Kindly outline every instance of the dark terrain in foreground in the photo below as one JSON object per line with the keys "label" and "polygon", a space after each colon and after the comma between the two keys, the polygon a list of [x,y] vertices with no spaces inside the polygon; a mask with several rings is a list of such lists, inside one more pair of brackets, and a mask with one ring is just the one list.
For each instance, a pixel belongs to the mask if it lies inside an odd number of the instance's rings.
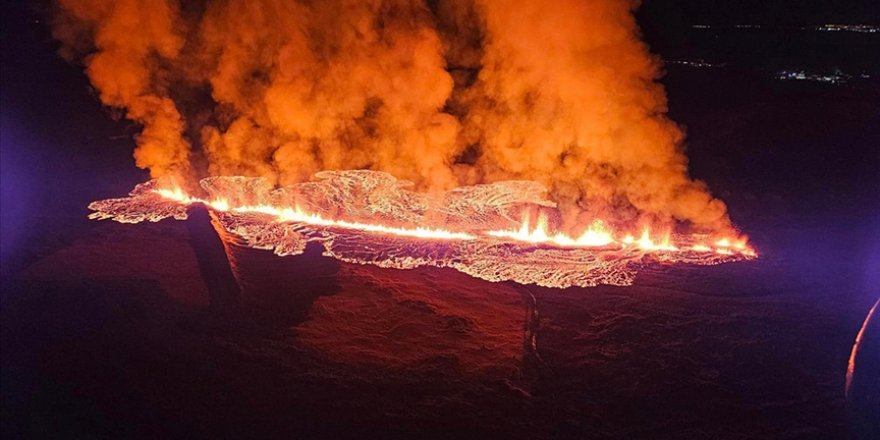
{"label": "dark terrain in foreground", "polygon": [[[169,221],[135,226],[85,220],[89,200],[122,195],[144,177],[131,166],[131,129],[108,120],[93,98],[55,76],[63,63],[50,54],[25,61],[44,89],[3,93],[4,184],[17,188],[14,216],[4,190],[4,247],[0,358],[3,438],[54,438],[271,437],[282,438],[599,438],[816,439],[869,437],[871,426],[852,417],[844,395],[844,375],[855,335],[880,291],[880,111],[878,89],[778,82],[746,72],[670,68],[667,79],[672,117],[687,126],[692,171],[729,204],[732,218],[750,235],[761,256],[758,261],[710,267],[657,267],[641,273],[634,286],[559,290],[483,282],[446,269],[399,271],[340,264],[314,254],[280,259],[267,254],[249,253],[237,268],[253,280],[278,284],[245,287],[241,297],[262,307],[213,303],[202,278],[186,223]],[[877,348],[877,325],[867,338]],[[20,79],[4,74],[4,88]]]}
{"label": "dark terrain in foreground", "polygon": [[[843,394],[845,369],[854,338],[877,293],[878,246],[874,165],[877,132],[864,139],[865,98],[840,96],[837,90],[786,90],[789,94],[818,93],[816,100],[743,103],[741,109],[721,108],[690,122],[695,172],[714,184],[763,256],[757,261],[709,267],[658,267],[640,274],[634,286],[558,290],[483,282],[447,269],[400,271],[337,263],[316,253],[283,258],[252,250],[238,269],[261,286],[245,286],[241,308],[213,305],[203,282],[185,223],[170,221],[147,225],[71,221],[60,241],[27,263],[5,286],[2,315],[3,431],[33,437],[216,437],[431,438],[468,437],[555,438],[853,438],[855,429]],[[804,142],[786,147],[775,130],[787,130]],[[785,162],[794,162],[797,173],[780,176]]]}

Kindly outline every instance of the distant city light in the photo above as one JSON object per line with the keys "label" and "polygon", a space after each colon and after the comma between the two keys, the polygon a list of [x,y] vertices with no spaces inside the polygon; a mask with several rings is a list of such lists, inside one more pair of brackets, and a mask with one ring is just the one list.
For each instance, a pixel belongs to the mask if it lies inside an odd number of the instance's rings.
{"label": "distant city light", "polygon": [[713,63],[707,62],[702,59],[697,59],[693,60],[667,60],[666,63],[671,64],[683,65],[691,67],[706,68],[722,67],[727,63]]}
{"label": "distant city light", "polygon": [[843,84],[855,79],[867,79],[871,77],[868,74],[850,75],[839,71],[833,74],[823,74],[813,73],[801,70],[784,70],[777,73],[775,77],[780,80],[791,80],[806,81],[821,82],[833,84]]}
{"label": "distant city light", "polygon": [[813,29],[820,31],[833,32],[843,31],[867,33],[873,33],[880,32],[880,26],[868,25],[853,25],[831,24],[826,24],[817,26]]}
{"label": "distant city light", "polygon": [[[839,32],[844,31],[848,32],[871,33],[876,33],[880,32],[880,26],[859,24],[860,25],[832,24],[823,24],[821,25],[800,27],[795,29],[812,31],[831,32]],[[736,24],[731,27],[739,29],[761,29],[763,26],[759,24]],[[695,24],[691,26],[694,29],[708,29],[724,27],[726,26],[714,26],[706,24]]]}

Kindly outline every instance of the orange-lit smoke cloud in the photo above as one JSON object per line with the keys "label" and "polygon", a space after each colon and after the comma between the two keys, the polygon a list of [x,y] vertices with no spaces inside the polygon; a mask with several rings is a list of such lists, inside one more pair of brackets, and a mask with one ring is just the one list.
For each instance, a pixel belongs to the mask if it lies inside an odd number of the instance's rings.
{"label": "orange-lit smoke cloud", "polygon": [[189,171],[189,144],[181,136],[184,124],[173,100],[169,97],[162,63],[177,60],[185,41],[178,29],[178,11],[175,2],[163,0],[138,0],[114,2],[95,0],[59,0],[59,7],[64,13],[58,15],[54,32],[55,36],[63,41],[62,55],[73,56],[84,49],[91,49],[85,60],[89,77],[100,94],[101,100],[108,105],[126,109],[128,118],[143,124],[144,128],[137,139],[138,147],[134,154],[138,167],[149,168],[154,176],[184,174]]}
{"label": "orange-lit smoke cloud", "polygon": [[725,205],[712,197],[702,183],[689,178],[680,129],[666,117],[666,93],[656,81],[660,65],[640,40],[632,12],[637,3],[618,0],[558,0],[552,3],[521,0],[234,0],[178,3],[171,0],[59,0],[55,31],[65,54],[82,56],[90,78],[106,104],[126,109],[128,117],[144,125],[135,154],[138,166],[149,168],[153,175],[262,175],[282,184],[306,180],[319,170],[368,168],[386,171],[426,189],[509,179],[531,179],[547,184],[569,227],[580,225],[597,216],[614,221],[657,221],[684,220],[706,229],[729,228]]}

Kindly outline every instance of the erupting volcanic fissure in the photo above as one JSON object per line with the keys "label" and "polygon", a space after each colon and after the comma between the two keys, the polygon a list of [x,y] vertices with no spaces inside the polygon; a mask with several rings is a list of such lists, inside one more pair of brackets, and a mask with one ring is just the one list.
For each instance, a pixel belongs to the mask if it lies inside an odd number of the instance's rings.
{"label": "erupting volcanic fissure", "polygon": [[699,232],[734,234],[724,203],[713,197],[703,183],[689,177],[681,129],[666,117],[666,95],[657,80],[663,66],[640,39],[633,13],[637,0],[557,0],[550,5],[528,0],[234,0],[181,2],[177,0],[57,0],[53,34],[62,42],[61,53],[70,60],[81,60],[102,101],[143,126],[134,155],[138,166],[149,170],[153,178],[172,177],[192,188],[204,176],[261,176],[278,185],[296,184],[321,171],[366,169],[388,172],[424,191],[447,191],[455,187],[510,180],[532,180],[546,187],[558,208],[561,229],[572,236],[596,217],[611,222],[686,223]]}
{"label": "erupting volcanic fissure", "polygon": [[[82,62],[102,101],[143,126],[134,155],[138,166],[148,169],[155,180],[136,188],[130,198],[93,203],[94,217],[133,222],[167,217],[184,218],[188,203],[209,204],[223,226],[251,245],[285,255],[300,253],[307,241],[322,241],[328,254],[343,260],[397,267],[450,266],[481,278],[558,286],[630,283],[634,268],[643,260],[712,263],[756,256],[730,222],[725,204],[711,195],[705,184],[689,177],[681,129],[666,117],[666,95],[658,79],[662,65],[641,40],[633,12],[636,0],[560,0],[550,5],[527,0],[230,0],[181,2],[177,0],[57,0],[54,30],[64,56]],[[199,180],[207,198],[193,196]]]}
{"label": "erupting volcanic fissure", "polygon": [[[91,218],[126,222],[157,221],[170,217],[185,220],[188,204],[201,203],[211,208],[222,228],[241,238],[248,247],[272,250],[280,256],[302,254],[308,241],[323,243],[325,254],[343,261],[405,269],[428,265],[453,268],[476,277],[492,281],[508,280],[551,287],[592,286],[599,284],[629,285],[639,267],[650,262],[708,264],[755,258],[755,252],[741,239],[694,234],[655,234],[646,228],[637,236],[619,232],[597,219],[577,237],[554,231],[549,219],[558,212],[539,183],[524,181],[509,181],[459,188],[443,193],[419,193],[407,189],[407,184],[386,173],[364,170],[319,173],[314,181],[276,189],[264,178],[214,177],[200,181],[206,197],[193,197],[158,180],[139,185],[127,198],[98,201],[91,204]],[[530,219],[537,212],[534,227]]]}

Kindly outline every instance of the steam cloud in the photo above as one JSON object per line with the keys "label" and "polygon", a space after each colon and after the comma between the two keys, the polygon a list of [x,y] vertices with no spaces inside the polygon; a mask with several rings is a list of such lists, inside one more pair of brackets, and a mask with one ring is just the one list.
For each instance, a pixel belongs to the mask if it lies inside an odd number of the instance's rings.
{"label": "steam cloud", "polygon": [[613,222],[689,222],[699,229],[717,231],[731,228],[724,203],[711,196],[703,183],[689,178],[680,128],[666,117],[666,93],[656,81],[661,65],[642,42],[632,12],[639,2],[616,0],[558,0],[552,3],[521,0],[229,0],[194,2],[167,0],[58,0],[54,31],[67,58],[81,59],[104,104],[122,109],[143,127],[134,156],[139,167],[148,168],[154,177],[175,176],[192,180],[203,175],[260,175],[280,184],[301,182],[320,170],[365,168],[386,171],[428,190],[507,179],[528,179],[544,183],[560,206],[565,229],[585,224],[597,216]]}

